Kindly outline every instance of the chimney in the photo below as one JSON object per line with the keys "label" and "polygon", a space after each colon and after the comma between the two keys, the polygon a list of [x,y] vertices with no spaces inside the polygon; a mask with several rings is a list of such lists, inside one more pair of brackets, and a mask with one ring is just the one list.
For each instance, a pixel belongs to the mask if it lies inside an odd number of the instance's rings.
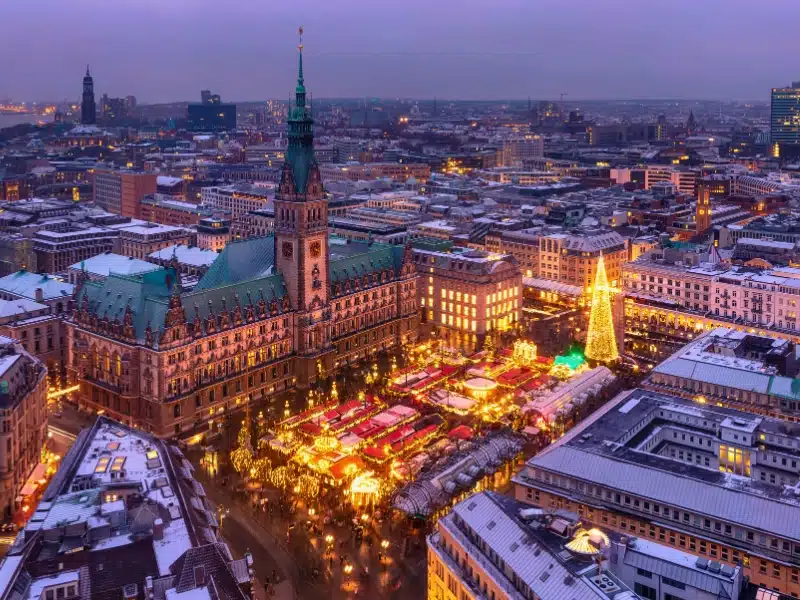
{"label": "chimney", "polygon": [[152,600],[154,597],[154,591],[153,576],[147,576],[145,580],[145,598],[148,600]]}
{"label": "chimney", "polygon": [[39,303],[42,303],[44,299],[43,294],[43,289],[41,288],[36,288],[35,291],[35,301]]}
{"label": "chimney", "polygon": [[200,587],[204,586],[206,582],[206,578],[204,566],[198,565],[194,567],[193,574],[194,572],[195,587]]}
{"label": "chimney", "polygon": [[154,540],[162,540],[164,535],[164,521],[160,518],[156,518],[153,523],[153,536]]}

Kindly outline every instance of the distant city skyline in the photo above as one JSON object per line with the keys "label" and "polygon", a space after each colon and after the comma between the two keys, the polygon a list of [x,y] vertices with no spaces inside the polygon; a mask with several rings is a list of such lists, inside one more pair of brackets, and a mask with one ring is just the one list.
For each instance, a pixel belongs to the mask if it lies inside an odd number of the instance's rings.
{"label": "distant city skyline", "polygon": [[119,0],[113,6],[99,0],[10,0],[4,9],[6,48],[17,49],[0,55],[0,96],[20,101],[78,101],[86,62],[92,66],[96,95],[133,96],[146,103],[197,100],[201,89],[211,89],[230,102],[289,97],[293,87],[298,25],[305,27],[306,69],[309,87],[317,98],[400,97],[478,100],[558,98],[563,91],[569,100],[640,99],[693,99],[769,101],[770,88],[788,85],[800,77],[796,60],[795,24],[800,18],[800,4],[787,0],[770,0],[757,6],[743,0],[655,0],[645,3],[611,0],[599,3],[576,0],[464,0],[456,6],[412,0],[396,5],[354,0],[302,0],[290,4],[237,0],[221,5],[210,0]]}

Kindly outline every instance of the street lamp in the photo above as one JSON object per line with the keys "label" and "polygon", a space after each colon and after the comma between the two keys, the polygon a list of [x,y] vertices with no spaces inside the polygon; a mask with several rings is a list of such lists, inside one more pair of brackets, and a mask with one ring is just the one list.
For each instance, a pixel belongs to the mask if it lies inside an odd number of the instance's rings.
{"label": "street lamp", "polygon": [[218,518],[220,530],[222,530],[224,519],[230,514],[230,509],[225,507],[221,504],[217,507]]}
{"label": "street lamp", "polygon": [[385,550],[389,547],[389,541],[385,539],[381,541],[381,545],[380,543],[382,549]]}

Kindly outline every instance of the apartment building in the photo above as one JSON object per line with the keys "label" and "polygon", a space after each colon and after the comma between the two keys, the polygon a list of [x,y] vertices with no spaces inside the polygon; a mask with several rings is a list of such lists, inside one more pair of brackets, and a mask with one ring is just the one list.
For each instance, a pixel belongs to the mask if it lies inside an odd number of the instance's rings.
{"label": "apartment building", "polygon": [[20,492],[30,473],[39,462],[46,439],[47,414],[46,409],[48,383],[47,370],[42,362],[23,350],[16,340],[0,335],[0,508],[5,519],[11,518],[20,508]]}

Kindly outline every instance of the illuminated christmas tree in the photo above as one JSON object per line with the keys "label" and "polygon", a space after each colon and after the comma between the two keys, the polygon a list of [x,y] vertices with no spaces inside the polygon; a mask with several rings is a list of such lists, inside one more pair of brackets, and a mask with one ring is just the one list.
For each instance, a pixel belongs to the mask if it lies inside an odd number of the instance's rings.
{"label": "illuminated christmas tree", "polygon": [[592,295],[592,304],[585,353],[586,357],[599,362],[610,363],[619,358],[612,315],[611,294],[603,259],[602,254],[599,259]]}

